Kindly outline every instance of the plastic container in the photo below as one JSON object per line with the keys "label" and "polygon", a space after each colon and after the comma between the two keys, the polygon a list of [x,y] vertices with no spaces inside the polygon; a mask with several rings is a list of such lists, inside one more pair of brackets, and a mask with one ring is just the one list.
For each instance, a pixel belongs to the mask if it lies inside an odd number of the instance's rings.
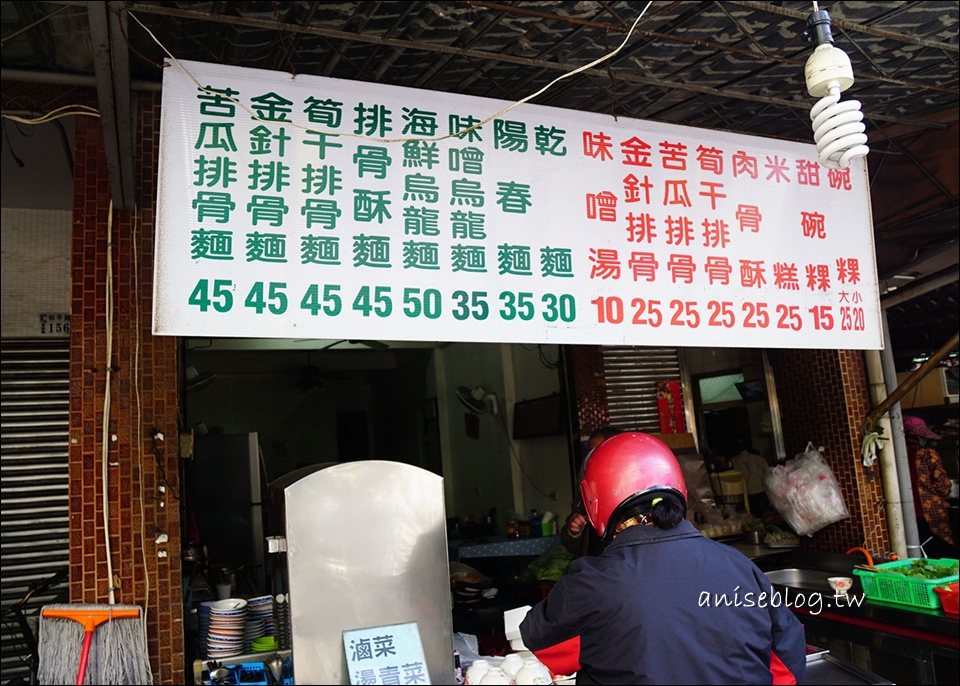
{"label": "plastic container", "polygon": [[[908,577],[901,574],[890,574],[854,569],[852,573],[860,578],[864,593],[868,599],[905,605],[925,609],[937,609],[941,607],[941,597],[934,591],[936,587],[960,581],[960,575],[945,575],[940,579],[920,579]],[[910,566],[914,558],[874,565],[880,570],[897,570]],[[958,563],[957,559],[942,559],[926,561],[931,564],[948,568]]]}
{"label": "plastic container", "polygon": [[960,608],[958,608],[958,596],[960,596],[960,583],[956,582],[948,585],[935,588],[935,592],[938,594],[941,600],[943,609],[945,613],[954,614],[960,614]]}

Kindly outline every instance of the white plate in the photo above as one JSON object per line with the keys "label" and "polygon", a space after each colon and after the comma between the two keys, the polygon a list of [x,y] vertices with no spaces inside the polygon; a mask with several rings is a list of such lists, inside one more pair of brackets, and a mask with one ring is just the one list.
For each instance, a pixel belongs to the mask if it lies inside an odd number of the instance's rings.
{"label": "white plate", "polygon": [[243,599],[229,598],[217,601],[211,606],[211,612],[215,611],[222,612],[238,611],[247,608],[248,602]]}

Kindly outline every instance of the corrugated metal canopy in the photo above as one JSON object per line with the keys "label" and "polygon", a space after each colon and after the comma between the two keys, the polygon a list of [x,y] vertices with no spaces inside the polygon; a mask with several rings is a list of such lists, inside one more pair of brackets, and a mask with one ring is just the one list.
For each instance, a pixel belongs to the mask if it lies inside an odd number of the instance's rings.
{"label": "corrugated metal canopy", "polygon": [[[526,97],[560,75],[615,49],[646,2],[493,2],[440,0],[405,2],[108,2],[110,12],[128,9],[178,58],[382,83],[510,100]],[[831,14],[835,41],[851,58],[857,82],[843,97],[862,100],[872,151],[868,158],[873,190],[878,266],[885,288],[921,281],[933,273],[953,275],[953,282],[923,297],[927,303],[956,302],[958,211],[958,4],[951,2],[821,2]],[[562,82],[534,100],[538,104],[810,142],[812,138],[803,66],[811,50],[802,37],[811,2],[653,2],[623,50],[605,64]],[[11,69],[93,75],[95,63],[87,2],[2,2],[2,65],[7,79]],[[897,307],[891,321],[895,349],[907,355],[937,347],[958,329],[956,313],[917,320],[923,309]],[[159,81],[164,52],[135,20],[129,19],[124,37],[130,48],[129,80]]]}

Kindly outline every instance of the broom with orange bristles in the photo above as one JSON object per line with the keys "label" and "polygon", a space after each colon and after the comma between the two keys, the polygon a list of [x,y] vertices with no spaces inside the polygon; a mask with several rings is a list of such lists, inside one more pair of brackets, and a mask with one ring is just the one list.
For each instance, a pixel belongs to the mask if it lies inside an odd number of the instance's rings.
{"label": "broom with orange bristles", "polygon": [[136,605],[74,604],[45,605],[41,610],[39,651],[40,663],[38,675],[41,684],[152,684],[152,673],[146,652],[141,609]]}

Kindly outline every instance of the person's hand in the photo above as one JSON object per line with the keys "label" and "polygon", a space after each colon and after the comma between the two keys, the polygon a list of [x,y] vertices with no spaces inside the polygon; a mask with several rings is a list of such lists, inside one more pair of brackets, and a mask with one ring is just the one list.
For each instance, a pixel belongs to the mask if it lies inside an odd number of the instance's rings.
{"label": "person's hand", "polygon": [[569,515],[566,521],[566,525],[569,532],[574,535],[578,535],[588,523],[587,519],[584,515],[577,512],[574,512]]}

